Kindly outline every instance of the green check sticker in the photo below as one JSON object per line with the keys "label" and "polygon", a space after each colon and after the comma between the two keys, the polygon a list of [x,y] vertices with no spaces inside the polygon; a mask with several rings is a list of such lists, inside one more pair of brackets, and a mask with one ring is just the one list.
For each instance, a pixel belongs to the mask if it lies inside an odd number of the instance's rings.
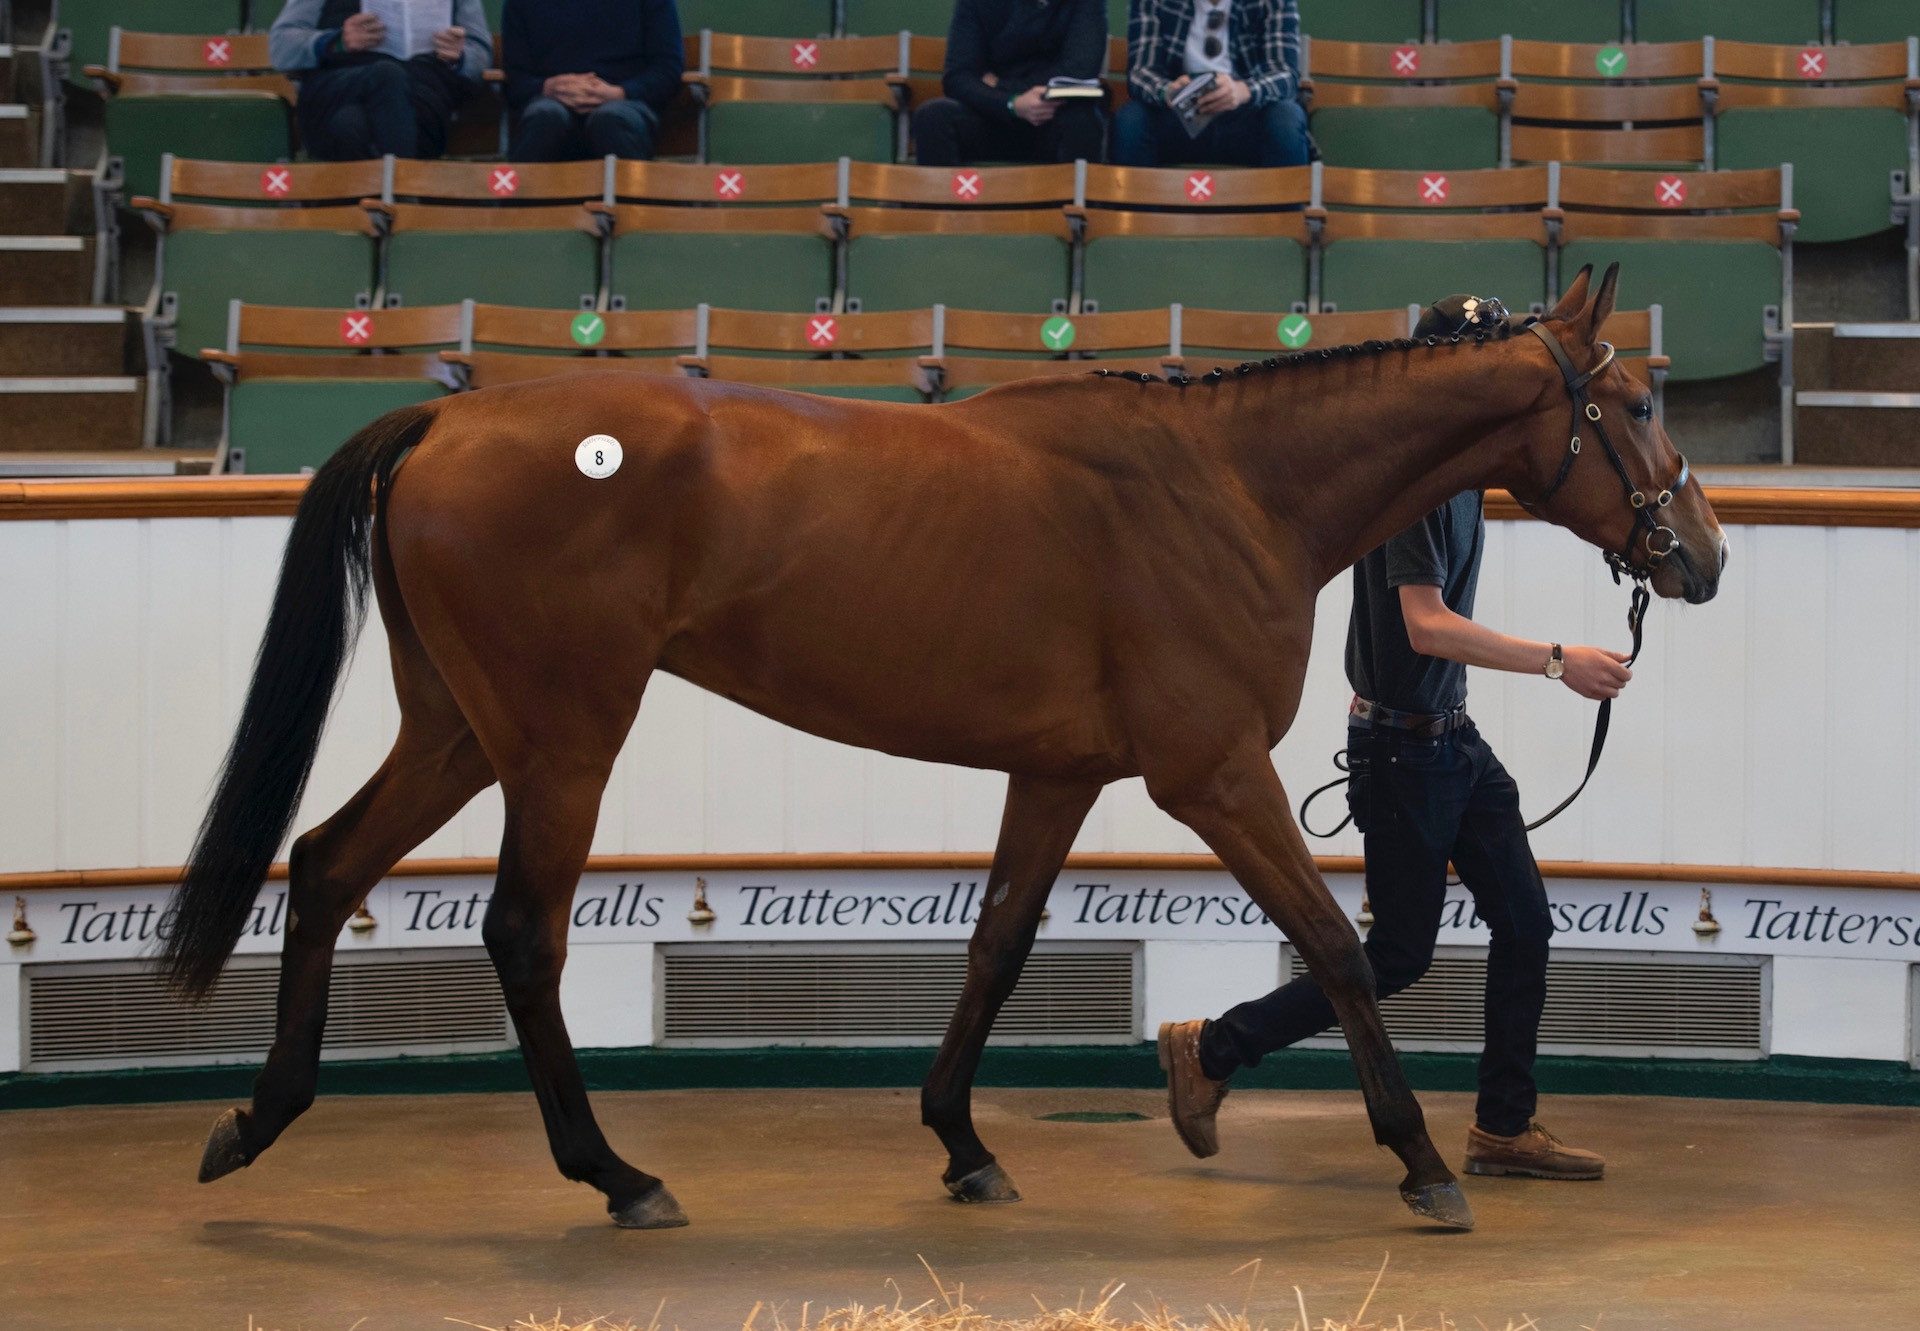
{"label": "green check sticker", "polygon": [[1049,350],[1060,351],[1070,348],[1075,341],[1076,330],[1072,320],[1062,316],[1055,316],[1046,320],[1041,326],[1040,335],[1043,346]]}
{"label": "green check sticker", "polygon": [[1282,345],[1290,349],[1297,349],[1308,344],[1312,336],[1312,327],[1310,322],[1304,315],[1292,314],[1280,320],[1277,330],[1278,339]]}
{"label": "green check sticker", "polygon": [[579,345],[589,347],[596,346],[604,339],[606,327],[603,317],[598,313],[591,311],[581,311],[571,322],[570,333],[573,340]]}
{"label": "green check sticker", "polygon": [[1595,67],[1602,76],[1613,78],[1624,76],[1627,70],[1628,58],[1623,48],[1617,45],[1606,45],[1598,51],[1595,58]]}

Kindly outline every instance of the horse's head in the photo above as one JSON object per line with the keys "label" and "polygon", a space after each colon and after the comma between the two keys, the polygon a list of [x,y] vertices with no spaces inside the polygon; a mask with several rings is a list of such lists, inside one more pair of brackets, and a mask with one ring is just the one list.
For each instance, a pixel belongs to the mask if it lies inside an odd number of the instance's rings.
{"label": "horse's head", "polygon": [[1553,378],[1523,438],[1525,480],[1512,487],[1515,497],[1534,514],[1569,529],[1606,552],[1615,569],[1647,580],[1658,595],[1701,604],[1714,596],[1727,558],[1726,538],[1700,486],[1654,414],[1650,389],[1614,360],[1611,346],[1601,340],[1599,332],[1615,306],[1618,264],[1610,266],[1594,291],[1590,266],[1582,269],[1556,307],[1519,337],[1539,338]]}

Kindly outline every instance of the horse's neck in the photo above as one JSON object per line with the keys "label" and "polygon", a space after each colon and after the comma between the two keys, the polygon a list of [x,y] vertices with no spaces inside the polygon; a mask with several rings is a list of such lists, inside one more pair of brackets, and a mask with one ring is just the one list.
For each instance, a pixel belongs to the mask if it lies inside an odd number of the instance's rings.
{"label": "horse's neck", "polygon": [[1516,482],[1522,460],[1517,423],[1539,405],[1544,375],[1516,340],[1355,356],[1329,363],[1257,371],[1249,377],[1228,426],[1231,463],[1274,520],[1300,541],[1321,586],[1379,544],[1462,491]]}

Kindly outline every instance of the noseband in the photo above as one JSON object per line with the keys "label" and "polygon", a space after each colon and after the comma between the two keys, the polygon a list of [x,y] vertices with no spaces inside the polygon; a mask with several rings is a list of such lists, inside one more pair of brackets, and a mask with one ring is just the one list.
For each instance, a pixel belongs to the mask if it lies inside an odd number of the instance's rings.
{"label": "noseband", "polygon": [[[1676,493],[1686,485],[1691,471],[1683,454],[1680,458],[1680,471],[1671,485],[1650,498],[1631,479],[1620,453],[1607,434],[1600,408],[1588,398],[1587,386],[1614,361],[1615,351],[1610,343],[1600,342],[1603,354],[1597,364],[1583,373],[1578,370],[1560,343],[1542,322],[1530,323],[1527,329],[1539,337],[1557,363],[1573,406],[1573,422],[1569,448],[1553,481],[1529,508],[1545,504],[1564,484],[1582,450],[1582,419],[1591,424],[1621,484],[1635,520],[1622,550],[1604,555],[1617,583],[1624,574],[1641,583],[1683,544],[1675,531],[1658,520],[1657,512],[1671,504]],[[1644,566],[1633,562],[1634,543],[1645,532],[1646,559]]]}

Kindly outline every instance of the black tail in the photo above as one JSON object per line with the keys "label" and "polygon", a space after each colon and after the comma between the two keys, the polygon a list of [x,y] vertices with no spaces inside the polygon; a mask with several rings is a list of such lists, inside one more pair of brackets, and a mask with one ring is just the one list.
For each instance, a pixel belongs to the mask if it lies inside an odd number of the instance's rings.
{"label": "black tail", "polygon": [[307,782],[337,683],[361,625],[370,575],[374,496],[383,493],[397,460],[424,436],[435,415],[429,407],[413,406],[390,413],[353,436],[313,477],[296,512],[244,709],[185,873],[175,893],[160,960],[170,987],[184,996],[198,998],[211,989],[240,937],[259,890],[289,831]]}

